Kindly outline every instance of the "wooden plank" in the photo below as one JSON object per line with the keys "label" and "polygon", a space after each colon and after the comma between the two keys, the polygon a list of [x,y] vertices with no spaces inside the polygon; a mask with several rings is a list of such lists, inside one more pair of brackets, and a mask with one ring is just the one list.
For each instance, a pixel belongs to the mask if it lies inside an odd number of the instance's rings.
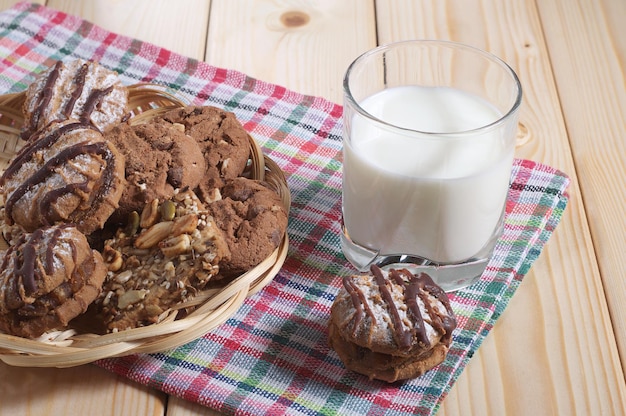
{"label": "wooden plank", "polygon": [[593,247],[560,105],[538,14],[533,1],[513,0],[493,2],[459,0],[415,2],[404,0],[391,3],[381,1],[377,10],[379,43],[414,38],[433,38],[460,41],[491,51],[511,64],[520,77],[524,88],[524,103],[521,115],[520,141],[516,156],[546,163],[564,171],[572,177],[571,199],[564,218],[540,258],[535,264],[495,328],[475,355],[443,404],[440,414],[566,414],[585,413],[591,408],[599,414],[623,414],[625,410],[624,382]]}
{"label": "wooden plank", "polygon": [[209,408],[200,405],[194,402],[188,401],[174,396],[170,396],[168,400],[167,416],[194,416],[198,415],[211,416],[219,416],[224,414]]}
{"label": "wooden plank", "polygon": [[618,0],[602,0],[598,2],[560,0],[547,2],[537,2],[542,21],[551,23],[543,26],[557,86],[569,135],[593,239],[622,362],[622,368],[626,372],[626,266],[626,247],[624,241],[626,234],[626,141],[624,137],[626,129],[626,42],[626,2]]}
{"label": "wooden plank", "polygon": [[373,47],[376,41],[373,2],[358,0],[322,0],[314,2],[304,2],[296,0],[273,1],[267,0],[213,0],[208,35],[206,61],[216,66],[236,69],[258,79],[281,85],[298,92],[324,97],[336,102],[342,102],[342,77],[349,63],[359,54]]}
{"label": "wooden plank", "polygon": [[166,398],[165,394],[135,383],[93,365],[88,365],[66,369],[44,368],[19,368],[0,363],[0,416],[29,415],[62,415],[69,414],[97,416],[120,415],[163,415],[165,411]]}
{"label": "wooden plank", "polygon": [[125,35],[161,46],[183,55],[201,60],[204,58],[205,42],[210,4],[210,0],[186,0],[182,3],[169,0],[144,0],[126,1],[104,0],[77,1],[71,0],[48,0],[48,6],[86,19],[112,32]]}

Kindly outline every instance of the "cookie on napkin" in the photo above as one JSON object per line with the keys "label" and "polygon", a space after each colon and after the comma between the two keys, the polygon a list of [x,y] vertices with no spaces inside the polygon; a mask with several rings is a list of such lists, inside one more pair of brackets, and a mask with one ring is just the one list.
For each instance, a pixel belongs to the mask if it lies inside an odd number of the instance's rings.
{"label": "cookie on napkin", "polygon": [[445,292],[425,273],[415,275],[405,269],[392,269],[385,271],[373,265],[370,274],[348,276],[343,279],[343,285],[331,308],[331,318],[329,324],[329,344],[336,351],[346,368],[375,379],[391,382],[418,377],[443,361],[447,354],[451,340],[452,332],[456,326],[456,319]]}

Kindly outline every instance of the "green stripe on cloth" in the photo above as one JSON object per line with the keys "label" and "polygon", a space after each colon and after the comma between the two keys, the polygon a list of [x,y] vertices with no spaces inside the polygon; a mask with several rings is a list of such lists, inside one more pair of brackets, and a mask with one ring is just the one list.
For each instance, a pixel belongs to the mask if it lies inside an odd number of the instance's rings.
{"label": "green stripe on cloth", "polygon": [[33,73],[57,59],[96,58],[106,67],[116,69],[126,84],[148,81],[164,85],[189,103],[218,106],[232,110],[273,160],[285,171],[293,201],[288,228],[290,246],[287,258],[279,274],[263,290],[247,299],[238,312],[223,324],[198,339],[173,350],[151,355],[144,354],[98,361],[97,365],[133,380],[229,414],[349,415],[353,414],[434,415],[446,394],[506,307],[523,278],[557,226],[567,203],[568,176],[547,166],[524,160],[516,160],[508,199],[504,233],[483,276],[475,284],[450,296],[459,321],[446,361],[420,378],[391,385],[348,372],[328,345],[327,328],[330,307],[341,284],[341,277],[354,272],[340,251],[342,107],[321,98],[301,95],[237,72],[211,66],[134,39],[116,35],[80,19],[41,6],[22,3],[0,15],[0,93],[23,90],[33,78]]}

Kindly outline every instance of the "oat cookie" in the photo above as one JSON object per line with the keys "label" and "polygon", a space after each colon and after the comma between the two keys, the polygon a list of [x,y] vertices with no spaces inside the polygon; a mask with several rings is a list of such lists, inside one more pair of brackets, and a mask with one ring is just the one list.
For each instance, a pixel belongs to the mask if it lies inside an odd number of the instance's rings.
{"label": "oat cookie", "polygon": [[75,224],[79,230],[87,234],[102,227],[112,212],[116,209],[125,184],[124,175],[124,158],[111,143],[105,141],[101,133],[90,124],[70,120],[62,123],[56,123],[37,133],[35,140],[31,140],[13,159],[0,178],[1,193],[5,204],[5,220],[8,225],[19,224],[27,231],[31,232],[40,227],[62,222]]}
{"label": "oat cookie", "polygon": [[371,274],[350,276],[343,278],[343,286],[332,305],[329,326],[329,342],[348,369],[364,374],[371,378],[390,382],[419,376],[444,360],[451,341],[452,332],[456,326],[456,319],[446,294],[427,274],[414,275],[406,269],[384,271],[373,265]]}
{"label": "oat cookie", "polygon": [[128,91],[119,79],[118,74],[94,62],[77,59],[66,63],[59,61],[51,67],[43,71],[29,87],[26,93],[26,99],[23,110],[25,117],[22,138],[28,140],[35,132],[46,127],[51,123],[71,119],[79,120],[93,125],[102,132],[120,122],[129,112],[127,107]]}
{"label": "oat cookie", "polygon": [[102,319],[107,331],[113,332],[147,325],[158,322],[161,314],[178,303],[192,297],[208,283],[219,270],[218,265],[222,258],[228,257],[229,252],[221,231],[192,191],[176,192],[172,199],[160,202],[156,200],[148,205],[139,217],[126,228],[119,230],[116,236],[105,243],[103,255],[109,270],[102,294],[95,304],[98,316]]}
{"label": "oat cookie", "polygon": [[72,225],[61,224],[55,226],[39,228],[35,232],[24,234],[3,254],[0,275],[0,330],[13,335],[30,338],[35,338],[49,330],[66,327],[71,320],[88,309],[88,305],[99,295],[107,270],[100,253],[90,248],[84,235]]}
{"label": "oat cookie", "polygon": [[279,246],[285,233],[288,221],[287,212],[279,195],[262,182],[240,177],[227,181],[221,192],[221,199],[207,205],[208,210],[224,233],[232,255],[220,263],[220,274],[225,277],[238,275],[249,270],[257,265],[266,258]]}
{"label": "oat cookie", "polygon": [[190,106],[170,111],[163,115],[163,119],[171,123],[183,124],[185,133],[194,138],[200,146],[206,162],[205,180],[201,184],[198,194],[202,200],[206,200],[214,188],[220,188],[226,180],[238,177],[242,174],[247,164],[250,154],[248,134],[233,113],[212,106]]}
{"label": "oat cookie", "polygon": [[127,185],[120,199],[119,207],[115,212],[113,220],[125,221],[129,213],[133,211],[141,212],[144,206],[155,198],[161,200],[171,199],[176,188],[186,188],[193,189],[198,186],[205,172],[205,161],[198,143],[192,138],[184,133],[184,127],[180,124],[173,124],[156,119],[144,124],[134,125],[123,123],[115,127],[105,134],[105,138],[114,144],[125,157],[125,177],[127,181]]}

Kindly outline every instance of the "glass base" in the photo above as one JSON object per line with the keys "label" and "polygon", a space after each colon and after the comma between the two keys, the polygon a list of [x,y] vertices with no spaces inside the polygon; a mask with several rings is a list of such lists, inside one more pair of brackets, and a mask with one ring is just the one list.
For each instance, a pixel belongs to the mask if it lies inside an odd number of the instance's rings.
{"label": "glass base", "polygon": [[352,241],[345,231],[341,235],[342,251],[349,262],[361,272],[369,272],[371,265],[376,265],[385,270],[396,268],[405,268],[414,274],[422,272],[426,273],[446,292],[452,292],[466,287],[478,280],[486,267],[493,250],[493,243],[489,250],[482,249],[480,254],[488,254],[477,258],[473,258],[461,263],[447,264],[435,263],[417,256],[407,255],[382,255],[377,252],[361,246]]}

